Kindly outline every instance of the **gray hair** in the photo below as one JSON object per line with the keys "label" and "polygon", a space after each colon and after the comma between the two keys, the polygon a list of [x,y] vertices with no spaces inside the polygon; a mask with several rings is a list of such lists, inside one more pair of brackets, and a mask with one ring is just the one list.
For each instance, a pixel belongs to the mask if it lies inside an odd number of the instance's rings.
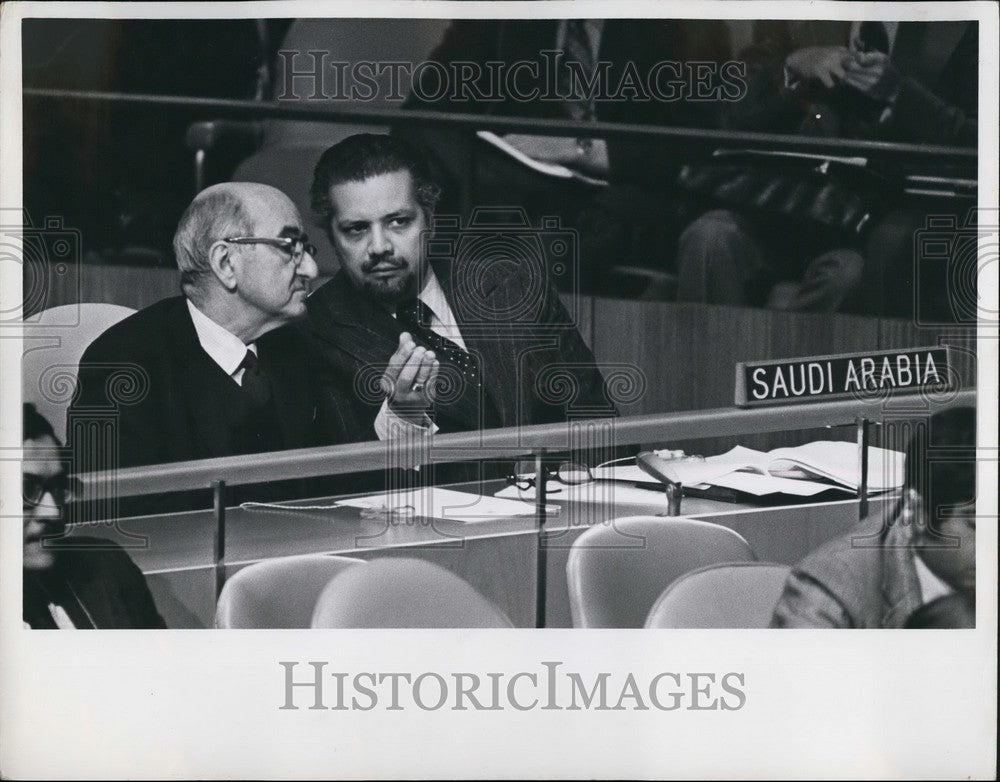
{"label": "gray hair", "polygon": [[199,277],[211,271],[209,257],[211,246],[219,240],[232,235],[244,235],[253,231],[253,223],[242,198],[227,185],[218,185],[201,192],[187,208],[181,218],[173,240],[173,247],[177,265],[181,272],[181,286],[186,295],[200,288]]}

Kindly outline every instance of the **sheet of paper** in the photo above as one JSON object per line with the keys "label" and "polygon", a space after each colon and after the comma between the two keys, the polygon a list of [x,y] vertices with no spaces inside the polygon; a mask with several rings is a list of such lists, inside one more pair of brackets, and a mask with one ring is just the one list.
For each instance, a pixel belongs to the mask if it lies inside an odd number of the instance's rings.
{"label": "sheet of paper", "polygon": [[527,154],[500,136],[490,131],[481,130],[476,133],[477,137],[499,149],[524,165],[539,173],[563,179],[576,179],[593,185],[608,186],[609,182],[604,179],[590,176],[558,163],[553,163],[536,159]]}
{"label": "sheet of paper", "polygon": [[[427,487],[418,490],[406,491],[348,499],[337,502],[338,506],[359,508],[365,510],[384,510],[388,512],[407,513],[424,518],[436,518],[454,521],[475,522],[499,518],[533,516],[535,512],[534,504],[511,499],[492,497],[434,487]],[[546,513],[555,514],[559,512],[559,506],[546,506]]]}
{"label": "sheet of paper", "polygon": [[[821,476],[854,489],[858,486],[858,449],[855,443],[843,441],[816,441],[801,446],[777,449],[767,453],[739,446],[725,453],[701,460],[679,459],[666,462],[678,482],[688,486],[703,484],[730,486],[721,482],[721,478],[749,468],[778,479],[810,482],[810,478]],[[870,446],[868,474],[869,491],[878,492],[901,487],[903,480],[904,454]],[[618,465],[591,470],[596,479],[636,482],[648,482],[654,479],[635,465]],[[819,492],[788,491],[781,489],[782,493],[805,496]],[[825,484],[818,484],[825,489],[830,487]],[[746,483],[744,478],[734,479]]]}
{"label": "sheet of paper", "polygon": [[[858,446],[854,443],[843,441],[816,441],[793,448],[776,449],[769,454],[773,459],[771,466],[772,474],[786,466],[784,462],[803,465],[808,469],[842,483],[855,487],[859,484]],[[870,490],[877,491],[898,488],[903,484],[905,456],[900,452],[869,446],[868,457],[868,485]]]}
{"label": "sheet of paper", "polygon": [[[717,478],[712,481],[713,486],[729,488],[757,496],[762,496],[778,493],[795,496],[808,497],[816,495],[831,489],[838,490],[839,487],[813,481],[777,477],[749,472],[734,472]],[[843,488],[845,497],[849,497],[851,492]]]}

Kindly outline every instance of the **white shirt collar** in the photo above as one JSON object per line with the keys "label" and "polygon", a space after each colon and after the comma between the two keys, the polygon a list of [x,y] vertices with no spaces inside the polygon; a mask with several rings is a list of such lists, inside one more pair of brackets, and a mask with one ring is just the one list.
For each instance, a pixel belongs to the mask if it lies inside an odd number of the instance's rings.
{"label": "white shirt collar", "polygon": [[428,264],[424,285],[417,298],[429,307],[434,316],[429,326],[433,331],[457,344],[463,351],[468,349],[461,334],[453,312],[442,287],[434,272]]}
{"label": "white shirt collar", "polygon": [[255,344],[246,345],[240,339],[199,310],[191,301],[186,301],[201,348],[229,375],[243,374],[240,366],[248,348],[257,354]]}
{"label": "white shirt collar", "polygon": [[928,603],[936,599],[950,594],[954,591],[950,586],[934,573],[930,569],[923,561],[919,553],[915,553],[914,562],[922,597],[922,604]]}
{"label": "white shirt collar", "polygon": [[[425,283],[417,298],[429,307],[439,321],[445,322],[444,315],[452,316],[452,314],[443,290],[433,270],[428,266],[426,273]],[[453,316],[447,319],[454,321]]]}

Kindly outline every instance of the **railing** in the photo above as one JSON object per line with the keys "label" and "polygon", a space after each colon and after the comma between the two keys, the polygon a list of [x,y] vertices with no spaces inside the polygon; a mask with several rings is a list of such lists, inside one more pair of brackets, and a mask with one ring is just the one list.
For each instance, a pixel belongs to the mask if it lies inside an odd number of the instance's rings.
{"label": "railing", "polygon": [[[183,462],[81,475],[85,488],[115,486],[119,497],[212,488],[215,526],[213,544],[215,594],[218,599],[226,579],[226,486],[287,479],[345,474],[380,469],[390,464],[422,465],[475,459],[533,457],[535,478],[535,524],[540,543],[536,551],[536,627],[543,627],[546,614],[547,548],[541,541],[546,525],[546,482],[550,474],[542,461],[547,452],[565,450],[572,427],[604,426],[613,446],[672,441],[680,439],[850,425],[856,426],[860,482],[858,488],[859,518],[868,516],[867,476],[870,425],[891,417],[897,420],[908,407],[925,415],[932,406],[975,405],[976,391],[971,388],[935,403],[916,394],[898,398],[905,403],[893,411],[886,401],[853,400],[798,404],[790,407],[744,409],[730,408],[618,418],[571,420],[565,423],[429,436],[424,440],[371,442]],[[678,504],[670,503],[669,513],[679,513]],[[680,496],[669,491],[680,486],[669,486],[667,496],[676,499]]]}
{"label": "railing", "polygon": [[[394,460],[416,465],[478,459],[530,457],[544,451],[566,450],[568,425],[584,425],[584,421],[429,436],[428,442],[378,441],[171,463],[80,475],[85,487],[108,486],[111,480],[122,497],[204,489],[219,481],[234,486],[270,481],[346,474],[386,468],[387,449],[391,448]],[[882,400],[874,401],[862,399],[807,403],[771,408],[724,408],[613,418],[614,445],[621,446],[720,436],[851,425],[859,421],[878,422],[901,415]],[[974,405],[976,391],[963,390],[932,406]],[[922,398],[901,396],[890,399]]]}
{"label": "railing", "polygon": [[35,88],[25,88],[21,94],[27,100],[92,102],[151,108],[203,110],[213,118],[259,118],[338,122],[360,122],[390,125],[437,126],[477,131],[485,129],[507,132],[524,132],[537,134],[669,142],[678,152],[724,148],[760,148],[770,151],[794,151],[825,155],[861,155],[896,161],[968,164],[974,172],[978,151],[974,148],[817,137],[695,128],[681,128],[632,123],[595,122],[555,119],[511,117],[414,109],[375,109],[330,101],[257,101]]}

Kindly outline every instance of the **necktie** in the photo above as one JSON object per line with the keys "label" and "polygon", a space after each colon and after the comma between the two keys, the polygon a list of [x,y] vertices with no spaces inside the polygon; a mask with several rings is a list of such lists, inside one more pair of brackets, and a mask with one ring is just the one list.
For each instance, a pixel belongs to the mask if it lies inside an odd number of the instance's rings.
{"label": "necktie", "polygon": [[416,342],[435,352],[442,364],[451,365],[460,371],[471,386],[479,386],[479,367],[470,354],[461,348],[457,344],[435,332],[429,327],[434,313],[424,302],[417,298],[398,304],[396,311],[397,322],[411,334]]}
{"label": "necktie", "polygon": [[567,20],[563,49],[566,56],[560,71],[562,94],[567,96],[564,104],[567,112],[573,120],[594,120],[596,112],[593,98],[583,94],[582,86],[579,80],[571,76],[567,63],[577,62],[585,77],[589,82],[595,65],[595,59],[584,20],[573,19]]}
{"label": "necktie", "polygon": [[880,21],[866,21],[861,24],[859,31],[859,37],[862,45],[863,51],[868,52],[878,51],[887,54],[889,53],[889,42],[888,33],[884,24]]}
{"label": "necktie", "polygon": [[240,365],[244,372],[242,379],[242,390],[254,407],[263,407],[271,399],[271,389],[269,380],[266,374],[262,371],[256,354],[248,349]]}

